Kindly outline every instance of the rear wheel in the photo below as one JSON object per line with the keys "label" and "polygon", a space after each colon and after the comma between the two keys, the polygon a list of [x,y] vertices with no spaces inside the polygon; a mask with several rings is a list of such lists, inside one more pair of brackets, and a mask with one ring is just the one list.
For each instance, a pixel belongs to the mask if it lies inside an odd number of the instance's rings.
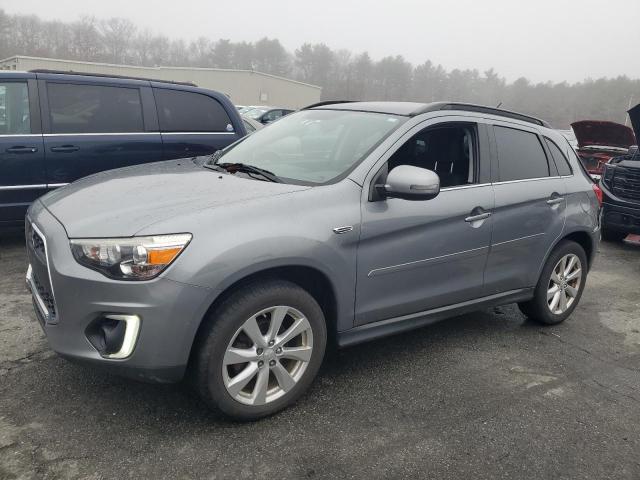
{"label": "rear wheel", "polygon": [[573,311],[579,302],[585,285],[587,270],[587,259],[583,248],[575,242],[565,240],[556,247],[547,260],[535,290],[533,299],[519,304],[520,310],[528,317],[543,324],[556,324],[565,320]]}
{"label": "rear wheel", "polygon": [[293,283],[275,280],[264,283],[254,283],[236,292],[224,301],[211,315],[209,328],[201,342],[196,359],[195,381],[201,397],[210,405],[239,420],[253,420],[275,413],[296,401],[310,385],[317,373],[323,358],[326,344],[326,326],[323,313],[319,305],[309,293]]}

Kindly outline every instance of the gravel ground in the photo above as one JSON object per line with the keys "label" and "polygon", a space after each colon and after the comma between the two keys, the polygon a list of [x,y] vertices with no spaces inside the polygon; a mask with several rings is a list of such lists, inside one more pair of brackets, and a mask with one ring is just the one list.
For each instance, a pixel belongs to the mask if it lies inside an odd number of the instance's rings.
{"label": "gravel ground", "polygon": [[139,384],[66,362],[50,351],[32,312],[31,301],[24,287],[25,255],[20,236],[0,237],[0,479],[83,478],[293,478],[545,478],[640,478],[640,245],[603,243],[580,306],[563,325],[543,328],[526,320],[514,305],[465,315],[409,333],[331,353],[311,390],[296,406],[272,418],[250,424],[235,424],[208,410],[185,387]]}

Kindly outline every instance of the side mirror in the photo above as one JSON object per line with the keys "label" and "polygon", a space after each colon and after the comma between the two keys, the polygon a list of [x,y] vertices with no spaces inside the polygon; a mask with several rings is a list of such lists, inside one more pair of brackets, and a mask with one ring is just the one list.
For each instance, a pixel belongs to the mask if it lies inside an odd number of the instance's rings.
{"label": "side mirror", "polygon": [[379,193],[386,197],[399,198],[409,200],[428,200],[436,197],[440,191],[440,180],[438,175],[433,171],[426,169],[408,165],[401,165],[394,168],[388,173],[385,185],[375,185]]}

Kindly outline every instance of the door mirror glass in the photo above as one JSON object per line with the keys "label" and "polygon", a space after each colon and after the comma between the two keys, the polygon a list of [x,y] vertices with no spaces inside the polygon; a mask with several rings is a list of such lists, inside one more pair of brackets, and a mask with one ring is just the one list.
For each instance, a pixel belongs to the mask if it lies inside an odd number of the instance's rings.
{"label": "door mirror glass", "polygon": [[387,197],[399,198],[409,200],[426,200],[434,198],[439,194],[440,188],[440,181],[439,177],[434,171],[409,165],[399,165],[391,170],[387,176],[386,183],[380,186],[382,190],[380,193]]}

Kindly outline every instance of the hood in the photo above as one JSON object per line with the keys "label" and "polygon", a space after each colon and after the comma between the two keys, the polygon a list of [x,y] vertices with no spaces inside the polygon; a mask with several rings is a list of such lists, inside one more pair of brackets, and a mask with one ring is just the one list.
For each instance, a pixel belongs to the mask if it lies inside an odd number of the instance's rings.
{"label": "hood", "polygon": [[[123,237],[132,236],[142,229],[157,222],[205,209],[308,189],[309,187],[268,182],[245,178],[219,172],[195,165],[191,159],[182,159],[134,166],[100,173],[80,180],[50,193],[39,199],[45,206],[64,226],[70,238],[95,237]],[[156,232],[161,233],[180,233],[176,232]]]}
{"label": "hood", "polygon": [[628,113],[635,133],[636,143],[637,145],[637,139],[640,138],[640,104],[639,104],[629,110]]}
{"label": "hood", "polygon": [[578,141],[578,147],[583,148],[589,146],[614,147],[624,149],[628,149],[629,146],[635,144],[636,140],[632,129],[624,125],[613,122],[605,121],[584,120],[572,123],[571,125]]}

